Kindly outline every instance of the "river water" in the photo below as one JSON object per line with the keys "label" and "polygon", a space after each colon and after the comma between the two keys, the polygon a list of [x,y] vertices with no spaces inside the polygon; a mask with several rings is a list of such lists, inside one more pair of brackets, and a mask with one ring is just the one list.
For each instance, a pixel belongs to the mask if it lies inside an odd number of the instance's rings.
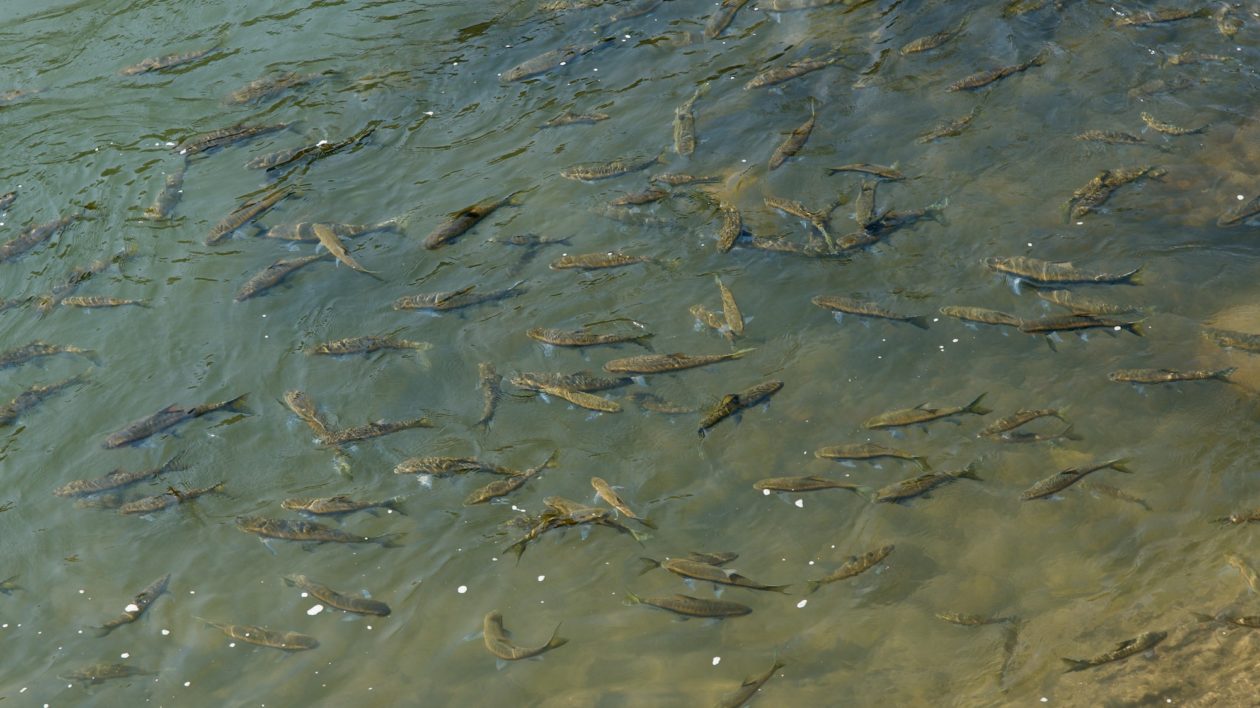
{"label": "river water", "polygon": [[[16,190],[0,239],[69,213],[86,217],[1,268],[0,349],[39,340],[96,351],[96,361],[68,353],[0,371],[0,399],[86,371],[87,381],[46,400],[0,432],[0,576],[21,587],[0,597],[0,698],[13,705],[409,705],[686,706],[716,703],[781,660],[756,705],[1095,705],[1108,701],[1193,703],[1204,698],[1191,682],[1143,694],[1141,686],[1180,671],[1159,648],[1100,668],[1065,674],[1061,657],[1092,658],[1139,634],[1194,624],[1192,612],[1254,614],[1259,602],[1227,556],[1260,565],[1253,529],[1212,520],[1260,506],[1255,441],[1260,360],[1202,337],[1202,324],[1259,333],[1256,225],[1217,226],[1219,215],[1258,194],[1260,4],[1215,2],[1204,15],[1152,26],[1117,26],[1117,20],[1163,3],[1048,2],[1022,13],[1001,2],[881,0],[778,13],[749,2],[719,39],[703,35],[714,2],[675,0],[617,21],[633,4],[341,1],[218,2],[7,0],[0,20],[1,106],[0,193]],[[1137,308],[1145,336],[1106,330],[1048,338],[938,315],[943,305],[983,306],[1030,319],[1063,312],[982,265],[991,256],[1029,256],[1117,274],[1141,266],[1141,283],[1086,286],[1075,293]],[[743,357],[602,393],[625,410],[601,415],[508,385],[489,427],[480,427],[479,362],[513,371],[596,372],[610,359],[653,353],[713,354],[748,348]],[[234,302],[240,284],[274,260],[314,254],[314,244],[262,238],[253,226],[212,247],[203,240],[220,218],[280,183],[296,189],[258,223],[403,221],[403,227],[345,241],[372,277],[325,260],[304,268],[262,296]],[[878,182],[876,210],[941,209],[842,260],[750,249],[748,238],[781,236],[802,247],[813,238],[806,222],[765,207],[766,196],[824,209],[834,235],[856,232],[862,173],[825,171],[848,162],[896,166],[908,179]],[[787,594],[726,588],[720,599],[748,604],[753,613],[720,621],[687,619],[628,602],[634,596],[715,595],[641,562],[695,551],[737,551],[730,568]],[[401,511],[321,521],[364,535],[402,533],[398,547],[260,540],[237,529],[238,515],[299,519],[281,499],[340,496],[402,499]],[[519,562],[506,547],[524,532],[503,523],[541,510],[548,495],[593,503],[590,476],[606,478],[656,529],[631,524],[644,540],[601,526],[551,532],[529,545]],[[51,494],[69,481],[158,465],[181,453],[189,467],[135,485],[129,498],[224,482],[223,491],[146,516],[127,516]],[[391,472],[404,457],[473,456],[520,470],[537,465],[556,449],[556,464],[500,502],[465,508],[462,500],[490,474],[424,480]],[[972,465],[977,474],[900,505],[871,503],[872,490],[921,473],[904,460],[847,465],[814,457],[821,446],[865,442],[905,448],[946,473]],[[169,219],[144,218],[165,179],[185,164],[173,144],[239,122],[289,127],[189,160],[179,201]],[[305,390],[334,428],[427,415],[434,424],[329,450],[281,402],[286,390]],[[670,416],[643,410],[624,396],[645,391],[695,410],[770,378],[785,382],[779,394],[697,437],[698,412]],[[575,349],[542,347],[525,330],[632,319],[654,335],[645,343]],[[131,446],[103,449],[105,436],[158,409],[222,401],[244,394],[248,412],[213,412]],[[1016,444],[976,436],[984,426],[1021,408],[1058,408],[1078,438]],[[133,256],[83,282],[74,294],[145,299],[150,307],[37,309],[36,299],[88,263],[132,248]],[[1106,469],[1090,477],[1146,504],[1078,485],[1047,499],[1020,501],[1022,490],[1061,469],[1120,458],[1132,474]],[[520,281],[517,296],[437,315],[392,309],[394,299],[419,292],[504,289]],[[322,610],[281,578],[293,573],[391,605],[388,618]],[[915,405],[962,406],[983,393],[988,416],[961,415],[894,433],[862,427],[870,416]],[[497,609],[521,646],[540,646],[557,626],[568,643],[538,658],[503,664],[482,643],[482,617]],[[244,165],[254,156],[352,135],[374,125],[371,136],[327,157],[272,176]],[[1070,219],[1070,197],[1102,171],[1152,166],[1167,173],[1120,187],[1099,210]],[[611,219],[599,210],[664,171],[717,177]],[[442,249],[421,245],[451,211],[516,192],[519,205],[503,207]],[[232,640],[203,620],[311,634],[320,646],[293,653]],[[1138,386],[1107,380],[1118,368],[1237,369],[1232,379]],[[694,321],[691,305],[722,311],[715,273],[732,290],[748,324],[734,344]],[[308,354],[320,341],[386,334],[433,346],[339,358]],[[818,295],[855,297],[928,319],[928,327],[832,313],[810,303]],[[118,615],[143,587],[170,572],[170,588],[140,619],[98,639],[91,629]],[[502,81],[509,69],[545,52],[602,39],[600,48],[524,81]],[[562,178],[572,164],[658,157],[662,165],[593,183]],[[863,487],[796,494],[754,491],[761,478],[820,474]],[[286,70],[312,76],[310,82],[240,106],[225,99],[255,79]],[[650,257],[651,262],[588,272],[548,268],[560,255],[617,252]],[[896,549],[873,569],[807,594],[806,583],[885,543]],[[761,70],[823,55],[834,64],[771,88],[743,88]],[[94,663],[122,663],[152,673],[88,686],[63,677]],[[1042,63],[974,91],[946,91],[958,79],[1041,56]],[[697,147],[689,157],[674,150],[673,111],[693,97]],[[746,234],[733,251],[718,252],[719,202],[740,209]],[[800,152],[770,172],[770,153],[813,113],[816,124]],[[202,50],[206,56],[166,71],[119,75],[145,58]],[[930,52],[901,54],[908,41],[952,28],[959,34]],[[526,233],[559,240],[528,259],[504,240]],[[1124,131],[1142,139],[1131,146],[1076,140],[1086,130]],[[1256,660],[1253,644],[1221,644],[1218,665]],[[935,617],[952,611],[1015,621],[956,627]],[[596,123],[542,128],[563,111],[608,114]],[[971,114],[960,134],[922,143],[922,133]],[[1140,115],[1203,131],[1174,136],[1146,127]],[[1197,64],[1169,61],[1183,51],[1221,56]],[[1051,418],[1028,428],[1052,434],[1064,426]]]}

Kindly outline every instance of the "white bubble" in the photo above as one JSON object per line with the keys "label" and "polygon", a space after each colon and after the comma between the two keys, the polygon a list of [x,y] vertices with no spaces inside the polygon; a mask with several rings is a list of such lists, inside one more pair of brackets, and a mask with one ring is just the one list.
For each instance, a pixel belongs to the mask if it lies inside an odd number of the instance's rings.
{"label": "white bubble", "polygon": [[130,613],[139,611],[139,606],[134,603],[129,603],[124,609],[124,611]]}
{"label": "white bubble", "polygon": [[165,628],[161,630],[161,634],[164,636],[169,636],[170,634],[170,630]]}
{"label": "white bubble", "polygon": [[85,590],[84,589],[80,589],[78,590],[79,594],[84,594],[85,592]]}
{"label": "white bubble", "polygon": [[762,491],[764,496],[769,496],[771,492],[767,489],[763,489]]}
{"label": "white bubble", "polygon": [[314,616],[320,613],[324,610],[324,606],[321,604],[316,604],[308,609],[306,613],[310,616]]}
{"label": "white bubble", "polygon": [[712,660],[712,665],[715,666],[719,665],[721,661],[721,657],[719,656],[715,656]]}
{"label": "white bubble", "polygon": [[185,681],[183,685],[185,687],[189,687],[191,684],[191,682],[189,681]]}
{"label": "white bubble", "polygon": [[804,504],[803,499],[797,499],[794,503],[794,505],[798,508],[803,508]]}
{"label": "white bubble", "polygon": [[120,658],[125,659],[129,658],[130,656],[129,652],[124,652],[120,654]]}
{"label": "white bubble", "polygon": [[796,605],[797,608],[804,608],[807,604],[808,601],[805,599],[801,599]]}
{"label": "white bubble", "polygon": [[457,592],[460,594],[464,594],[466,593],[468,589],[466,585],[462,585],[457,588]]}
{"label": "white bubble", "polygon": [[1238,194],[1236,198],[1240,201],[1245,199],[1245,196],[1242,194]]}
{"label": "white bubble", "polygon": [[307,592],[304,591],[300,593],[300,597],[305,598],[306,598],[309,596]]}
{"label": "white bubble", "polygon": [[543,582],[545,579],[545,575],[539,575],[537,579],[539,583],[540,582]]}

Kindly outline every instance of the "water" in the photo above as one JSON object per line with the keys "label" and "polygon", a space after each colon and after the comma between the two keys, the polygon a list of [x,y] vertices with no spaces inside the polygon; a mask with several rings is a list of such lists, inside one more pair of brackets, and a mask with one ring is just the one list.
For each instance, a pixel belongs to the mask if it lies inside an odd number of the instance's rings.
{"label": "water", "polygon": [[[8,89],[32,92],[0,108],[0,191],[19,190],[0,237],[86,206],[90,217],[2,270],[6,299],[39,295],[85,264],[134,245],[137,257],[84,283],[77,293],[147,298],[152,308],[0,312],[4,349],[38,339],[100,351],[99,367],[69,354],[1,372],[4,397],[90,369],[91,382],[45,402],[4,433],[0,572],[25,588],[0,598],[0,629],[6,648],[0,695],[18,705],[246,705],[343,704],[691,705],[715,702],[780,657],[787,665],[756,700],[771,705],[1090,703],[1174,677],[1164,696],[1179,702],[1202,698],[1165,653],[1064,676],[1059,656],[1094,656],[1143,631],[1185,627],[1192,612],[1255,606],[1226,553],[1249,559],[1254,529],[1213,525],[1210,519],[1253,506],[1257,369],[1249,354],[1220,351],[1197,334],[1201,321],[1256,332],[1254,226],[1215,227],[1216,216],[1256,190],[1255,3],[1233,11],[1247,23],[1231,41],[1206,17],[1149,28],[1114,28],[1111,5],[1079,1],[1004,18],[1000,3],[883,2],[772,14],[747,5],[720,40],[700,35],[712,3],[677,0],[593,32],[620,4],[555,13],[529,3],[299,2],[8,2],[0,36]],[[472,427],[481,411],[477,362],[492,361],[500,372],[597,370],[606,360],[645,352],[633,345],[547,352],[523,331],[623,317],[646,323],[655,352],[730,352],[719,334],[694,329],[689,306],[720,307],[714,272],[731,288],[749,320],[743,360],[650,378],[648,391],[698,408],[771,377],[786,383],[771,402],[696,438],[696,415],[592,414],[509,389],[488,432]],[[663,169],[722,177],[710,190],[741,209],[748,232],[807,240],[806,226],[763,207],[767,194],[817,207],[843,200],[830,219],[835,234],[849,233],[861,176],[822,171],[850,161],[895,165],[915,179],[878,185],[878,208],[910,210],[948,199],[942,223],[920,222],[844,263],[713,246],[718,221],[710,203],[684,195],[638,210],[661,223],[621,224],[590,212]],[[1146,285],[1083,288],[1085,294],[1148,308],[1147,335],[1066,335],[1053,352],[1044,339],[934,316],[928,331],[884,320],[834,319],[809,302],[817,294],[865,297],[913,315],[951,304],[990,307],[1033,318],[1052,311],[979,264],[989,255],[1031,255],[1109,271],[1142,265]],[[377,233],[348,243],[379,281],[324,261],[306,268],[263,297],[233,303],[239,284],[272,261],[312,253],[312,246],[241,235],[214,248],[201,242],[218,219],[274,182],[243,164],[269,151],[348,136],[377,121],[372,138],[285,177],[302,191],[260,222],[408,220],[403,234]],[[905,505],[875,505],[848,491],[763,496],[751,486],[762,477],[822,474],[877,488],[919,472],[896,459],[851,467],[813,458],[816,447],[869,440],[926,455],[938,471],[975,464],[983,482],[960,481]],[[638,577],[641,555],[659,559],[695,550],[737,550],[735,569],[761,583],[793,583],[790,596],[728,588],[721,597],[753,606],[752,615],[712,623],[625,604],[626,593],[712,595],[658,570]],[[406,514],[353,515],[340,525],[361,534],[405,533],[402,548],[260,542],[234,528],[236,515],[283,516],[281,498],[341,495],[405,498]],[[546,534],[515,563],[503,523],[555,494],[590,502],[589,476],[603,476],[659,527],[642,545],[607,528]],[[143,519],[78,507],[50,491],[71,480],[158,464],[184,450],[193,466],[140,486],[137,494],[225,481],[226,491]],[[501,503],[465,509],[460,501],[489,478],[437,479],[429,489],[390,470],[409,455],[475,455],[523,470],[556,449],[559,464]],[[292,127],[193,161],[173,220],[148,222],[142,212],[180,161],[168,144],[241,121]],[[305,389],[337,427],[429,415],[438,425],[355,444],[340,461],[279,403],[288,389]],[[223,400],[248,392],[252,415],[211,414],[130,449],[102,450],[105,435],[161,407]],[[974,437],[984,423],[1023,407],[1061,407],[1083,440],[1008,446]],[[1147,500],[1153,510],[1077,488],[1045,501],[1019,502],[1018,492],[1065,466],[1128,457],[1135,474],[1100,471],[1093,479]],[[917,404],[962,405],[984,391],[994,414],[906,430],[902,438],[860,427],[872,415]],[[1149,164],[1168,169],[1167,177],[1127,186],[1079,223],[1065,218],[1067,198],[1101,170]],[[437,316],[391,310],[395,297],[438,290],[502,288],[524,279],[521,297]],[[318,612],[280,577],[291,572],[392,605],[386,619]],[[482,616],[498,608],[521,645],[541,645],[559,623],[568,646],[500,669],[479,638]],[[1241,366],[1239,387],[1210,382],[1136,388],[1106,380],[1116,368]],[[531,190],[446,248],[427,252],[419,243],[450,211],[518,190]],[[432,350],[333,359],[304,353],[322,340],[382,333],[433,343]],[[232,642],[196,618],[312,634],[321,647],[294,654]],[[501,84],[498,75],[539,53],[601,37],[616,43],[527,82]],[[321,74],[320,81],[249,106],[225,106],[227,94],[274,70]],[[667,166],[587,185],[557,176],[570,164],[662,154]],[[98,640],[87,630],[118,614],[138,590],[168,571],[172,588],[137,622]],[[840,50],[838,64],[769,90],[741,89],[762,68]],[[586,274],[547,268],[558,255],[619,250],[661,262]],[[885,542],[897,549],[874,570],[803,596],[804,583]],[[695,108],[699,147],[689,159],[671,153],[672,110],[709,81]],[[943,88],[976,71],[1026,60],[1046,48],[1047,63],[971,94]],[[83,688],[57,677],[84,665],[116,660],[157,674]],[[941,611],[1022,618],[1007,665],[1001,627],[956,627],[934,618]],[[807,119],[813,104],[818,122],[801,154],[770,174],[763,166],[782,136]],[[210,48],[207,58],[167,72],[120,78],[116,70],[151,56]],[[517,250],[488,240],[529,232],[572,239],[521,266]],[[966,20],[961,37],[928,54],[900,57],[897,47]],[[1145,145],[1107,146],[1072,139],[1087,128],[1140,133]],[[916,136],[979,107],[962,135],[920,145]],[[1161,57],[1186,50],[1230,55],[1231,62],[1161,67]],[[611,115],[596,125],[538,128],[563,110]],[[1139,112],[1206,132],[1173,138],[1144,129]],[[1182,77],[1188,87],[1130,98],[1134,86]],[[885,46],[894,50],[861,89],[852,85]]]}

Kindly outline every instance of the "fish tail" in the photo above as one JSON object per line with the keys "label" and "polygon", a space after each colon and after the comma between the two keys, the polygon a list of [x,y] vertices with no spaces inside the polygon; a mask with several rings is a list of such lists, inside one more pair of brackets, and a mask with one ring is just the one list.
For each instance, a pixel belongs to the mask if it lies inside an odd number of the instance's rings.
{"label": "fish tail", "polygon": [[558,624],[553,632],[552,636],[545,645],[547,649],[554,649],[568,643],[568,639],[559,636],[560,626],[562,625]]}
{"label": "fish tail", "polygon": [[746,354],[756,350],[756,348],[744,348],[746,349],[741,349],[726,355],[726,358],[731,359],[735,359],[742,358]]}
{"label": "fish tail", "polygon": [[1140,266],[1122,277],[1122,282],[1126,282],[1131,285],[1139,286],[1144,284],[1144,279],[1141,272],[1144,266]]}
{"label": "fish tail", "polygon": [[86,350],[80,350],[75,352],[85,357],[94,364],[101,365],[102,359],[97,351],[88,349]]}
{"label": "fish tail", "polygon": [[928,318],[925,314],[924,316],[919,316],[907,318],[905,321],[910,324],[921,329],[929,329]]}
{"label": "fish tail", "polygon": [[103,638],[111,633],[115,627],[107,626],[97,626],[90,629],[93,636],[97,638]]}
{"label": "fish tail", "polygon": [[634,519],[644,526],[651,529],[655,530],[659,527],[654,522],[646,518],[637,518],[639,519]]}
{"label": "fish tail", "polygon": [[1065,670],[1065,673],[1078,671],[1089,668],[1092,664],[1089,661],[1069,658],[1062,658],[1060,659],[1070,667]]}
{"label": "fish tail", "polygon": [[917,456],[910,458],[913,461],[924,471],[929,471],[932,469],[926,458],[921,456]]}
{"label": "fish tail", "polygon": [[785,595],[790,594],[787,590],[790,586],[790,584],[785,585],[765,586],[763,589],[768,591],[777,592]]}
{"label": "fish tail", "polygon": [[1215,620],[1215,617],[1211,615],[1192,611],[1191,614],[1200,622],[1210,622]]}
{"label": "fish tail", "polygon": [[976,481],[982,481],[982,478],[975,472],[975,463],[973,462],[954,476],[960,478],[964,478]]}
{"label": "fish tail", "polygon": [[987,396],[987,392],[981,394],[964,408],[963,412],[979,415],[985,415],[991,412],[991,410],[980,405],[983,399]]}
{"label": "fish tail", "polygon": [[1144,336],[1145,332],[1145,328],[1140,320],[1136,322],[1128,323],[1122,326],[1122,328],[1127,330],[1140,337]]}
{"label": "fish tail", "polygon": [[628,590],[625,592],[626,598],[626,604],[632,605],[643,604],[643,599]]}
{"label": "fish tail", "polygon": [[399,541],[406,533],[401,532],[383,535],[375,538],[374,537],[373,542],[378,543],[384,548],[398,548],[402,545]]}
{"label": "fish tail", "polygon": [[1059,435],[1065,439],[1076,441],[1081,440],[1082,436],[1079,434],[1074,432],[1074,424],[1068,424],[1066,428]]}
{"label": "fish tail", "polygon": [[404,516],[408,515],[401,505],[403,501],[405,501],[406,497],[400,495],[387,500],[381,505],[385,508]]}
{"label": "fish tail", "polygon": [[170,458],[167,462],[162,465],[161,470],[164,472],[188,470],[189,465],[187,461],[188,457],[188,450],[183,450]]}
{"label": "fish tail", "polygon": [[1237,371],[1237,367],[1230,367],[1225,369],[1222,369],[1213,373],[1211,377],[1224,381],[1228,381],[1230,375]]}
{"label": "fish tail", "polygon": [[821,581],[812,580],[806,582],[806,594],[811,594],[817,591],[824,583]]}
{"label": "fish tail", "polygon": [[245,400],[249,394],[245,393],[222,404],[220,408],[246,414],[253,413],[249,409],[244,406]]}
{"label": "fish tail", "polygon": [[660,562],[647,557],[640,557],[640,560],[643,566],[638,574],[642,575],[661,566]]}
{"label": "fish tail", "polygon": [[634,539],[642,545],[644,540],[650,539],[653,535],[645,533],[639,532],[629,528],[630,533]]}
{"label": "fish tail", "polygon": [[1107,465],[1110,468],[1122,473],[1131,473],[1134,471],[1127,466],[1129,461],[1126,457],[1120,459],[1114,460]]}

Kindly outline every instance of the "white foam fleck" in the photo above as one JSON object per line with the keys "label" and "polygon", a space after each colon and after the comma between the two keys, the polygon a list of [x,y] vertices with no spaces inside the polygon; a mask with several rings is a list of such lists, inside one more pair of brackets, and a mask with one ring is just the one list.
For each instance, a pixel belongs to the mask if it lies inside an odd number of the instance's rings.
{"label": "white foam fleck", "polygon": [[1235,196],[1240,201],[1245,199],[1245,197],[1243,194],[1239,194]]}
{"label": "white foam fleck", "polygon": [[546,576],[544,575],[539,575],[537,579],[539,583],[544,581]]}
{"label": "white foam fleck", "polygon": [[165,628],[161,630],[161,634],[164,636],[169,636],[170,634],[170,630]]}
{"label": "white foam fleck", "polygon": [[799,608],[804,608],[807,604],[808,601],[806,599],[802,599],[797,603],[796,607]]}
{"label": "white foam fleck", "polygon": [[324,610],[324,606],[321,604],[316,604],[308,609],[306,613],[310,616],[314,616],[320,613]]}
{"label": "white foam fleck", "polygon": [[189,687],[191,684],[191,682],[189,681],[185,681],[183,685],[185,687]]}
{"label": "white foam fleck", "polygon": [[464,594],[466,593],[468,589],[466,585],[462,585],[457,588],[457,592],[460,594]]}
{"label": "white foam fleck", "polygon": [[721,661],[721,657],[719,656],[715,656],[712,660],[712,665],[715,666],[719,665]]}
{"label": "white foam fleck", "polygon": [[762,492],[763,492],[763,496],[769,496],[771,492],[767,489],[763,489]]}
{"label": "white foam fleck", "polygon": [[120,654],[120,658],[125,659],[129,658],[130,656],[129,652],[123,652]]}
{"label": "white foam fleck", "polygon": [[794,505],[798,508],[802,508],[804,507],[804,503],[803,499],[797,499],[794,503]]}
{"label": "white foam fleck", "polygon": [[139,606],[134,603],[129,603],[124,609],[125,612],[136,612],[140,610]]}

